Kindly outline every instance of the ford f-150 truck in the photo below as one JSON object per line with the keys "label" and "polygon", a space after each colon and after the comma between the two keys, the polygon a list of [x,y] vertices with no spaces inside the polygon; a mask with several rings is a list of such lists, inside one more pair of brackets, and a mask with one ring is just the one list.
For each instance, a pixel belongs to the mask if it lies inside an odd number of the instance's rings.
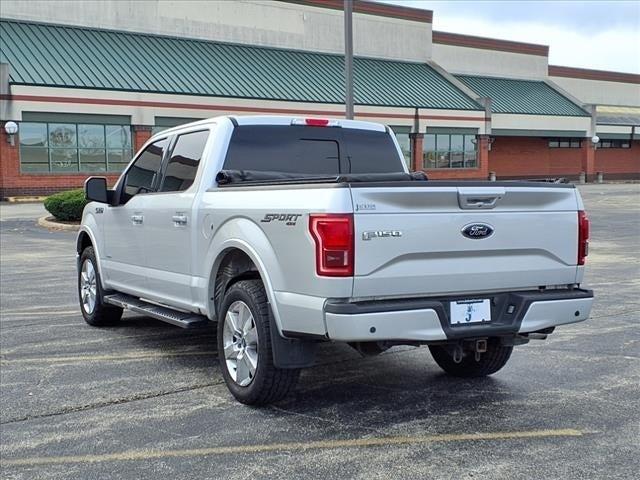
{"label": "ford f-150 truck", "polygon": [[422,173],[409,173],[395,137],[387,126],[361,121],[259,116],[237,117],[226,116],[201,121],[166,130],[153,136],[135,156],[112,189],[108,189],[105,178],[92,177],[84,184],[88,200],[77,241],[79,302],[86,322],[99,327],[116,323],[126,309],[186,328],[217,322],[217,348],[222,374],[231,393],[245,404],[265,404],[283,398],[295,384],[301,368],[313,365],[318,344],[329,341],[346,342],[364,355],[375,355],[395,345],[427,345],[438,365],[452,376],[477,377],[495,373],[507,363],[514,346],[544,338],[558,326],[588,319],[593,299],[592,291],[580,288],[588,246],[589,225],[578,190],[571,184],[535,182],[430,181]]}

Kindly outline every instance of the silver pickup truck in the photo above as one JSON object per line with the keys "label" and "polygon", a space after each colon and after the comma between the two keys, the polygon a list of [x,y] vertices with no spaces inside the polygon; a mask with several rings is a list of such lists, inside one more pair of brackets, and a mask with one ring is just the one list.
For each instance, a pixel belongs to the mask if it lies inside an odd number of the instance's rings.
{"label": "silver pickup truck", "polygon": [[79,299],[83,316],[90,325],[103,326],[119,322],[124,308],[189,329],[217,321],[217,346],[222,374],[233,396],[245,404],[265,404],[283,398],[296,383],[301,368],[312,366],[319,342],[344,341],[364,355],[375,355],[397,344],[427,345],[438,365],[453,376],[478,377],[494,373],[506,364],[514,346],[544,338],[558,326],[588,319],[594,293],[580,288],[588,246],[589,226],[578,191],[573,185],[537,182],[431,182],[422,174],[408,172],[394,134],[383,125],[359,121],[256,116],[214,118],[167,130],[152,137],[134,158],[113,189],[107,189],[105,178],[93,177],[86,181],[87,204],[77,242]]}

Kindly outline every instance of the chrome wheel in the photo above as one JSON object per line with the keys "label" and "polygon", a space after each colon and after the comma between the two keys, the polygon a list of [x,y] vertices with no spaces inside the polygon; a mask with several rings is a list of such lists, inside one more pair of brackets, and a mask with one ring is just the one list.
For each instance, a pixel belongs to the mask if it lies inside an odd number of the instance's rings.
{"label": "chrome wheel", "polygon": [[224,355],[228,372],[234,382],[241,386],[248,386],[254,379],[258,363],[258,335],[254,318],[248,306],[243,301],[235,301],[228,309],[224,320],[223,339]]}
{"label": "chrome wheel", "polygon": [[93,264],[90,260],[86,259],[82,265],[80,277],[80,296],[83,310],[90,315],[93,313],[96,303],[97,289],[97,284],[96,273]]}

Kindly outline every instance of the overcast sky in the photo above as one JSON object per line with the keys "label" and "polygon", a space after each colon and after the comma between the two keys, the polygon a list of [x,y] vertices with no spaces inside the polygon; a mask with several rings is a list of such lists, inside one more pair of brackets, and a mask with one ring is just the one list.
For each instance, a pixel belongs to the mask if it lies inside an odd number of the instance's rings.
{"label": "overcast sky", "polygon": [[550,45],[550,64],[636,73],[640,73],[640,1],[573,1],[541,0],[523,1],[411,0],[377,0],[417,8],[433,10],[434,14],[433,29],[442,31]]}

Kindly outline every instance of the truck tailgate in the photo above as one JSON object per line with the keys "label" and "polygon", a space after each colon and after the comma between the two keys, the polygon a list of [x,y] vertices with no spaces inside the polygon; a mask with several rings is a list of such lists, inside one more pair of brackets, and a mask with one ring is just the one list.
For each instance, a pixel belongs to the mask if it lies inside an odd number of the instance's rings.
{"label": "truck tailgate", "polygon": [[[355,215],[355,272],[353,296],[359,298],[370,297],[419,296],[533,288],[540,286],[565,285],[575,282],[577,269],[578,201],[573,186],[526,186],[493,184],[484,186],[438,186],[436,181],[420,186],[373,187],[352,185],[351,191]],[[477,229],[493,232],[486,236],[475,236]]]}

